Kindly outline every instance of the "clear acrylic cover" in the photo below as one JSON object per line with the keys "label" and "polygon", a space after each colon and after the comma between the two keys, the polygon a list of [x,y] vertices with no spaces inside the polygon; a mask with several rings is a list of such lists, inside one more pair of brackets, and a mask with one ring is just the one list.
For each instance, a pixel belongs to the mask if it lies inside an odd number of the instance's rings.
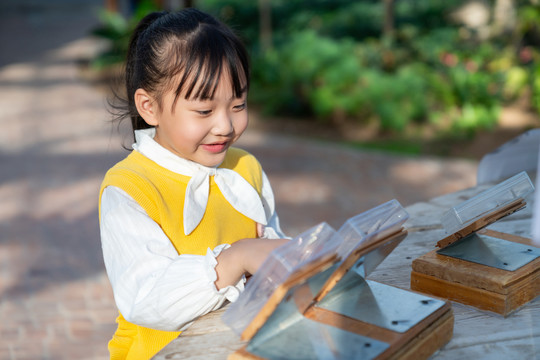
{"label": "clear acrylic cover", "polygon": [[263,264],[259,270],[248,282],[244,291],[234,303],[230,304],[223,316],[223,321],[234,330],[237,334],[241,334],[267,302],[277,288],[286,281],[289,276],[302,267],[319,259],[326,255],[337,254],[342,261],[350,252],[360,247],[363,243],[386,236],[400,230],[404,222],[408,219],[408,215],[397,200],[392,200],[351,218],[346,221],[337,233],[328,223],[322,223],[310,229],[296,237],[286,244],[273,251]]}
{"label": "clear acrylic cover", "polygon": [[467,226],[486,215],[521,198],[524,198],[534,190],[533,184],[525,171],[520,173],[500,183],[456,206],[444,213],[441,219],[442,224],[448,234],[454,233]]}
{"label": "clear acrylic cover", "polygon": [[337,251],[340,257],[344,259],[349,253],[365,242],[368,241],[382,238],[400,230],[405,222],[409,218],[408,214],[398,201],[394,199],[349,219],[342,225],[338,232],[343,239],[341,244]]}
{"label": "clear acrylic cover", "polygon": [[326,223],[321,223],[299,235],[286,244],[274,250],[248,282],[244,291],[234,303],[230,304],[223,316],[223,321],[237,333],[241,334],[265,304],[274,292],[295,270],[328,254],[334,253],[342,240],[335,230]]}

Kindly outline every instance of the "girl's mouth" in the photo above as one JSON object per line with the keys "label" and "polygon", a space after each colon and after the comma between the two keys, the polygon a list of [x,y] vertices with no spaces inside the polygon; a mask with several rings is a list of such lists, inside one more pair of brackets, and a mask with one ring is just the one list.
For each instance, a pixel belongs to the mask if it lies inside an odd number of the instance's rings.
{"label": "girl's mouth", "polygon": [[203,144],[202,147],[207,151],[213,153],[218,153],[222,152],[227,149],[228,142],[223,142],[221,143]]}

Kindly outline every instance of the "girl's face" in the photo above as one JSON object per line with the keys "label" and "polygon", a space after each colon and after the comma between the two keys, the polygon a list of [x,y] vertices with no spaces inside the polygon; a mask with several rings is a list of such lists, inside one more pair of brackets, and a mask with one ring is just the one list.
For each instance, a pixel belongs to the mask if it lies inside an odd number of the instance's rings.
{"label": "girl's face", "polygon": [[[214,167],[219,165],[224,161],[227,150],[243,133],[248,125],[247,102],[247,91],[239,98],[235,98],[228,74],[224,72],[221,77],[212,100],[186,100],[181,93],[174,104],[175,93],[171,90],[163,96],[162,107],[155,114],[151,123],[146,119],[149,124],[154,125],[156,129],[155,141],[170,151],[181,157],[209,167]],[[152,105],[157,108],[157,103]]]}

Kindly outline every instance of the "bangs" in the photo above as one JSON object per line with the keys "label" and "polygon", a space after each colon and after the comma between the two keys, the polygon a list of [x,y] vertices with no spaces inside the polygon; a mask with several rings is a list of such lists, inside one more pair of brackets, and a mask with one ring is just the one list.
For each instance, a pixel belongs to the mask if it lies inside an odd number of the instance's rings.
{"label": "bangs", "polygon": [[[172,84],[175,92],[175,102],[181,96],[188,100],[212,100],[223,72],[228,73],[234,96],[239,99],[249,87],[249,71],[248,56],[239,40],[213,27],[204,28],[202,24],[199,29],[186,40],[179,42],[173,51],[174,55],[170,57],[172,70],[171,79],[180,79],[176,85]],[[182,54],[189,54],[186,58]]]}

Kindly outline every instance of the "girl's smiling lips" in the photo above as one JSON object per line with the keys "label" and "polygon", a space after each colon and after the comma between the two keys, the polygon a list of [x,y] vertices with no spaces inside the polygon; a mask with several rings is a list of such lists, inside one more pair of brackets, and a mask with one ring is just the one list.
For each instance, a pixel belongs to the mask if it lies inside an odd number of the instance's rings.
{"label": "girl's smiling lips", "polygon": [[202,146],[205,150],[210,152],[213,153],[219,153],[224,151],[228,146],[228,142],[222,142],[218,143],[204,144]]}

